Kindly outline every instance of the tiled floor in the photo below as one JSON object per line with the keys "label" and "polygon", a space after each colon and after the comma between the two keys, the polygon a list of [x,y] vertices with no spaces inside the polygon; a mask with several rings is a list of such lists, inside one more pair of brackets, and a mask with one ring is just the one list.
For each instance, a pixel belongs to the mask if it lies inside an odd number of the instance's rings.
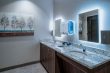
{"label": "tiled floor", "polygon": [[48,73],[46,71],[40,63],[36,64],[35,64],[23,67],[14,69],[12,70],[10,70],[3,72],[0,73]]}

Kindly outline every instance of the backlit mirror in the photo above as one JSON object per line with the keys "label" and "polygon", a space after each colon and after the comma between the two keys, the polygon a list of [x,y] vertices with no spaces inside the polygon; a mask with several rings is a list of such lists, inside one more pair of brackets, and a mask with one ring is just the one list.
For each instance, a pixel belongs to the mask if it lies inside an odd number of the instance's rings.
{"label": "backlit mirror", "polygon": [[55,20],[54,31],[54,36],[60,37],[61,35],[60,27],[61,25],[61,19],[57,19],[59,20]]}
{"label": "backlit mirror", "polygon": [[93,42],[99,42],[99,27],[98,29],[99,25],[98,18],[99,20],[98,16],[99,18],[98,9],[95,10],[89,11],[84,13],[80,13],[79,16],[79,40],[81,40]]}

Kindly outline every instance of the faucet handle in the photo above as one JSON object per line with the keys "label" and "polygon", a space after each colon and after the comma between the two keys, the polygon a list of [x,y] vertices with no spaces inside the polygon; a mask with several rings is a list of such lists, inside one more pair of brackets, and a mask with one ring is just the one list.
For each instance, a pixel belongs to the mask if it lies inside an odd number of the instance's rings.
{"label": "faucet handle", "polygon": [[83,52],[86,52],[86,47],[83,46]]}
{"label": "faucet handle", "polygon": [[83,52],[86,52],[86,49],[84,47]]}

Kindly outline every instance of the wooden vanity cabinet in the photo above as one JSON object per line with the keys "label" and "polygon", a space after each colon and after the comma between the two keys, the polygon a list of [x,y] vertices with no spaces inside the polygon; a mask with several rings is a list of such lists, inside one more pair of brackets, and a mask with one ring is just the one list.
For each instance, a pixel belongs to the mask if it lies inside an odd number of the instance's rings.
{"label": "wooden vanity cabinet", "polygon": [[40,59],[41,63],[47,71],[49,73],[110,73],[110,62],[107,62],[99,66],[92,69],[89,68],[83,65],[82,65],[79,63],[64,55],[56,51],[45,45],[41,43],[40,46]]}
{"label": "wooden vanity cabinet", "polygon": [[70,59],[58,53],[57,54],[56,56],[58,60],[58,64],[60,67],[59,66],[60,69],[60,73],[92,73],[88,70],[89,69],[83,66],[78,63],[77,63]]}
{"label": "wooden vanity cabinet", "polygon": [[55,51],[47,46],[43,44],[40,44],[40,57],[41,63],[47,71],[49,73],[86,73],[88,72],[84,72],[78,68],[73,65],[74,64],[69,63],[69,61],[66,61],[66,57],[63,61],[63,58],[62,60],[63,56],[61,57],[60,53],[59,55],[54,53],[56,52]]}
{"label": "wooden vanity cabinet", "polygon": [[55,51],[51,49],[47,46],[43,44],[40,44],[40,59],[41,63],[47,71],[49,73],[55,73]]}
{"label": "wooden vanity cabinet", "polygon": [[110,73],[110,62],[109,61],[103,64],[92,69],[88,68],[73,60],[59,53],[56,53],[56,56],[58,60],[57,61],[57,62],[60,67],[59,66],[60,70],[59,68],[60,72],[61,73]]}

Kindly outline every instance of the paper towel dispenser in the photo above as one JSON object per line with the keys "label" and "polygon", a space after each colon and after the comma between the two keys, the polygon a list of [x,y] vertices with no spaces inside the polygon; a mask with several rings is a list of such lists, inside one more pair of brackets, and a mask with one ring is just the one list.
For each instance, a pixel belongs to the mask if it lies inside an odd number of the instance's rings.
{"label": "paper towel dispenser", "polygon": [[61,25],[61,19],[57,19],[59,20],[55,20],[54,31],[54,36],[60,37],[61,35],[60,27]]}

